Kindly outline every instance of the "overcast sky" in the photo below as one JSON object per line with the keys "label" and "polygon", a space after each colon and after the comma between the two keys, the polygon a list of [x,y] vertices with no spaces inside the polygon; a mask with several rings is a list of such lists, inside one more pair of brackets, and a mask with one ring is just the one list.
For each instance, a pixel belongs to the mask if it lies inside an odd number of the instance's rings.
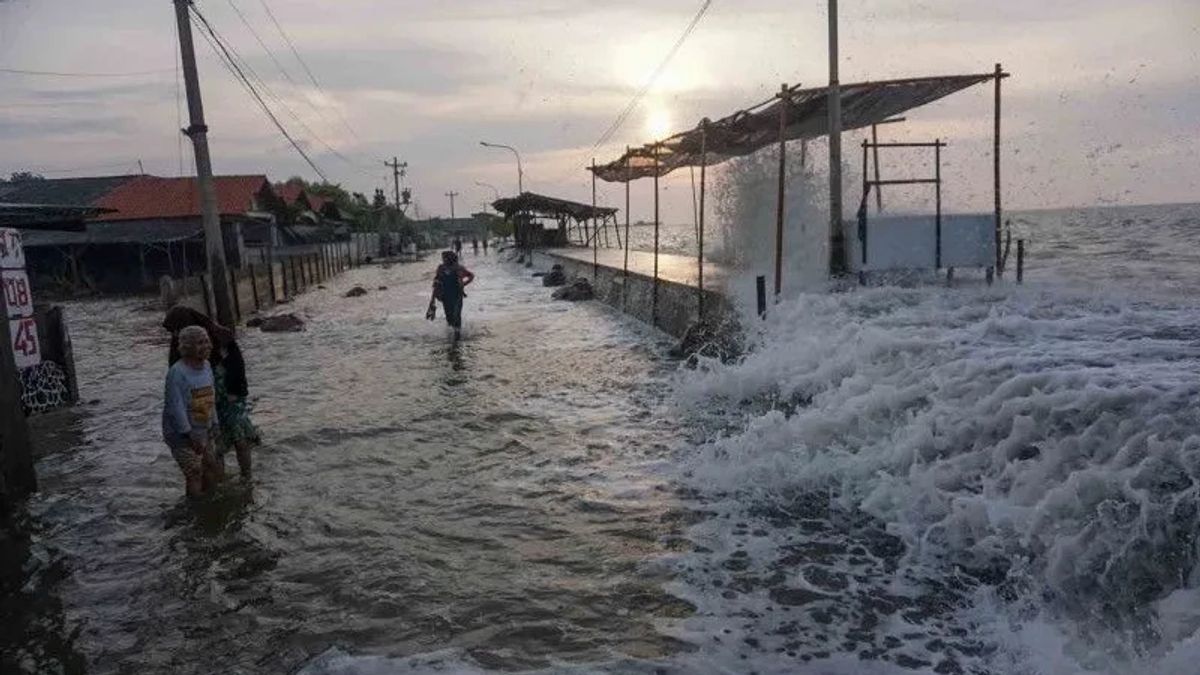
{"label": "overcast sky", "polygon": [[[382,161],[395,155],[410,164],[409,182],[424,213],[449,214],[447,191],[459,191],[458,211],[478,210],[495,185],[502,194],[515,191],[516,173],[511,153],[479,147],[479,140],[515,145],[523,154],[527,189],[589,201],[588,161],[614,159],[626,144],[639,144],[762,100],[786,82],[819,85],[827,80],[824,1],[717,0],[625,126],[594,153],[592,147],[667,53],[702,3],[698,0],[447,0],[436,2],[365,0],[266,0],[324,90],[318,92],[268,19],[262,0],[201,0],[197,5],[271,89],[267,99],[329,178],[364,193],[391,183]],[[1005,202],[1013,208],[1200,200],[1200,3],[1195,0],[928,0],[867,0],[842,4],[842,81],[990,71],[997,61],[1014,75],[1004,84]],[[180,170],[174,18],[169,0],[0,0],[0,68],[83,73],[145,73],[128,77],[35,77],[0,73],[0,173],[33,168],[54,177],[134,172],[139,158],[149,173],[175,176]],[[221,173],[265,173],[274,179],[315,176],[196,35],[215,169]],[[981,86],[909,114],[909,123],[886,128],[885,139],[948,139],[946,199],[950,210],[982,209],[990,204],[991,89]],[[664,182],[667,219],[691,220],[690,189],[686,171]],[[634,217],[648,217],[649,181],[634,184]],[[883,166],[898,175],[918,170],[915,158],[899,157]],[[283,73],[232,8],[236,4],[287,72]],[[620,205],[621,187],[601,185],[601,201]],[[184,172],[192,171],[190,148],[182,147]]]}

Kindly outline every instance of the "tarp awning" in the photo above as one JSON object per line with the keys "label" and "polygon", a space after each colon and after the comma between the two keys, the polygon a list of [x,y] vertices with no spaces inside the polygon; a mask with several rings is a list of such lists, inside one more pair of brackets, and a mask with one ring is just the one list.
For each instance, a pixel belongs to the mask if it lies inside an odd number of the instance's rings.
{"label": "tarp awning", "polygon": [[568,217],[578,221],[611,216],[617,214],[617,209],[609,207],[593,207],[592,205],[551,197],[529,192],[524,192],[515,197],[498,199],[492,204],[495,209],[507,217],[520,213],[524,213],[537,217],[560,218]]}
{"label": "tarp awning", "polygon": [[22,241],[25,248],[83,245],[104,245],[119,244],[160,245],[183,240],[198,240],[202,238],[202,225],[186,220],[157,220],[103,223],[89,222],[83,231],[42,231],[31,229],[22,229]]}
{"label": "tarp awning", "polygon": [[[788,140],[819,138],[828,134],[828,87],[802,88],[794,87],[762,103],[715,121],[702,122],[693,129],[676,134],[662,141],[632,149],[618,159],[592,169],[598,178],[610,182],[625,182],[656,175],[663,176],[677,169],[689,166],[714,165],[735,157],[748,155],[768,145],[779,142],[781,106],[785,106],[784,136]],[[929,103],[974,85],[995,79],[997,73],[926,77],[841,85],[842,130],[851,130],[877,124],[906,111]]]}

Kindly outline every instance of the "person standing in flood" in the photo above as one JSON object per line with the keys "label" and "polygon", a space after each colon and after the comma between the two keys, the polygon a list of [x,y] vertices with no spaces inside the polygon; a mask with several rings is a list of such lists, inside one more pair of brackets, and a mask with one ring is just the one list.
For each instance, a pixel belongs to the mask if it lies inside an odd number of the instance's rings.
{"label": "person standing in flood", "polygon": [[473,237],[471,241],[474,255],[478,256],[479,250],[479,242],[478,238]]}
{"label": "person standing in flood", "polygon": [[222,479],[223,475],[213,450],[213,442],[219,428],[215,405],[216,393],[212,370],[208,360],[212,346],[208,333],[200,326],[188,326],[179,331],[174,341],[181,357],[169,369],[165,378],[162,423],[163,438],[184,475],[186,495],[193,498],[201,496]]}
{"label": "person standing in flood", "polygon": [[188,326],[200,327],[208,334],[212,345],[210,363],[213,374],[216,397],[216,410],[221,431],[215,446],[216,457],[223,470],[225,454],[231,450],[235,452],[241,476],[246,480],[252,479],[252,463],[251,448],[260,443],[260,435],[250,419],[247,406],[248,386],[244,358],[231,330],[220,325],[204,314],[184,306],[176,306],[168,312],[162,326],[173,333],[168,363],[174,364],[180,357],[178,346],[178,333]]}
{"label": "person standing in flood", "polygon": [[464,290],[466,286],[473,282],[475,275],[460,264],[456,252],[446,250],[442,255],[442,264],[436,269],[433,284],[433,291],[427,316],[431,320],[435,312],[435,301],[441,301],[448,325],[454,329],[456,339],[461,333],[461,317],[463,300],[466,296]]}

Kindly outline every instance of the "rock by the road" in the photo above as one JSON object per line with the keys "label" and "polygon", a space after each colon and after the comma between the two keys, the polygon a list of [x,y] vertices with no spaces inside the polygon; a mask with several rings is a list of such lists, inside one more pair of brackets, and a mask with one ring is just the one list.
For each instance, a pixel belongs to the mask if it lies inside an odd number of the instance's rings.
{"label": "rock by the road", "polygon": [[305,326],[305,321],[293,313],[287,313],[264,318],[259,328],[264,332],[299,332],[304,330]]}
{"label": "rock by the road", "polygon": [[577,277],[568,285],[560,288],[553,293],[552,297],[557,300],[578,301],[582,301],[594,299],[595,294],[591,285],[586,278]]}
{"label": "rock by the road", "polygon": [[260,327],[264,321],[264,317],[260,316],[255,316],[246,321],[246,326],[249,328],[253,328]]}
{"label": "rock by the road", "polygon": [[380,285],[377,290],[382,291],[388,290],[388,286],[384,285]]}
{"label": "rock by the road", "polygon": [[545,274],[542,280],[543,286],[550,287],[563,286],[566,282],[566,278],[565,273],[561,264],[556,263],[552,266],[551,271]]}
{"label": "rock by the road", "polygon": [[367,294],[367,290],[361,286],[355,286],[345,293],[343,297],[347,298],[351,298],[364,296]]}

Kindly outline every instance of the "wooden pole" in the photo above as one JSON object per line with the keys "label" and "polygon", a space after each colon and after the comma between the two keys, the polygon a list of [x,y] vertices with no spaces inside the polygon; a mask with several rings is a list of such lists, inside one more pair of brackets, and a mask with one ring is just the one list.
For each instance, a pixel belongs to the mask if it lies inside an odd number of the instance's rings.
{"label": "wooden pole", "polygon": [[779,121],[779,156],[775,251],[775,267],[774,290],[775,300],[778,301],[781,293],[782,281],[783,236],[784,230],[786,170],[786,133],[788,100],[787,95],[788,91],[786,83],[781,85],[781,91],[779,97],[780,108]]}
{"label": "wooden pole", "polygon": [[224,239],[218,212],[216,191],[212,175],[212,169],[198,75],[195,58],[189,11],[191,0],[173,0],[176,16],[190,125],[184,132],[191,140],[193,144],[200,198],[209,283],[213,284],[212,291],[216,311],[215,320],[223,325],[232,326],[235,322],[231,291],[226,281],[228,277]]}
{"label": "wooden pole", "polygon": [[628,286],[628,276],[629,256],[631,240],[630,239],[630,193],[632,176],[631,171],[629,153],[630,148],[626,145],[625,161],[626,159],[625,202],[625,241],[623,271],[623,309],[627,308]]}
{"label": "wooden pole", "polygon": [[[863,185],[862,208],[859,212],[860,218],[867,218],[866,204],[871,186],[868,176],[868,142],[864,139],[862,143],[862,167]],[[864,222],[859,225],[859,238],[861,249],[860,285],[865,283],[865,274],[868,261],[868,228]],[[877,184],[874,189],[880,189]]]}
{"label": "wooden pole", "polygon": [[1018,284],[1023,284],[1023,279],[1025,252],[1024,239],[1019,238],[1017,241],[1017,252],[1016,275],[1016,280]]}
{"label": "wooden pole", "polygon": [[252,297],[255,310],[260,310],[262,305],[258,285],[255,267],[251,262],[248,266],[249,277],[251,284]]}
{"label": "wooden pole", "polygon": [[697,258],[698,272],[698,319],[703,321],[704,317],[704,253],[706,178],[707,150],[707,134],[708,120],[704,119],[701,123],[701,158],[697,232],[698,236],[698,254]]}
{"label": "wooden pole", "polygon": [[241,313],[240,302],[238,285],[237,272],[236,268],[231,267],[228,272],[229,276],[229,286],[231,291],[231,295],[233,303],[233,314],[235,323],[241,319]]}
{"label": "wooden pole", "polygon": [[652,325],[657,325],[659,288],[659,253],[660,231],[659,190],[659,145],[655,144],[653,153],[654,163],[654,177],[653,181],[654,195],[654,246],[652,300]]}
{"label": "wooden pole", "polygon": [[595,158],[593,157],[591,163],[591,185],[592,205],[593,211],[592,215],[593,241],[593,284],[596,284],[598,273],[598,240],[599,240],[595,214],[596,205],[596,167]]}
{"label": "wooden pole", "polygon": [[877,183],[875,191],[877,209],[877,213],[882,212],[882,198],[881,187],[877,184],[880,180],[880,167],[877,124],[872,124],[871,129],[871,142],[873,146],[874,179]]}
{"label": "wooden pole", "polygon": [[1001,256],[1000,246],[1001,242],[1001,161],[1000,157],[1001,139],[1001,84],[1003,73],[1001,64],[997,62],[995,66],[994,83],[994,128],[993,151],[994,187],[994,233],[996,264],[996,274],[1002,277]]}
{"label": "wooden pole", "polygon": [[838,77],[838,17],[837,0],[828,0],[828,15],[829,81],[827,106],[828,110],[830,195],[829,268],[831,274],[837,274],[844,269],[844,260],[838,259],[842,254],[839,244],[843,240],[842,231],[842,217],[843,213],[842,194],[841,136],[842,126],[840,85]]}
{"label": "wooden pole", "polygon": [[941,143],[940,138],[935,140],[935,256],[935,269],[940,269],[942,266],[942,212],[941,189],[941,171],[940,156]]}

